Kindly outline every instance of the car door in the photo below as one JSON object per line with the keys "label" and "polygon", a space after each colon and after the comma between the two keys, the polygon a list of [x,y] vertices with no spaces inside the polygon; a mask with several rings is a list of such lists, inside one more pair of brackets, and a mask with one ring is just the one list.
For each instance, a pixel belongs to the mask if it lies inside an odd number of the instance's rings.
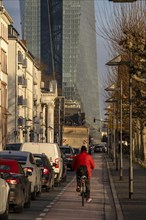
{"label": "car door", "polygon": [[30,183],[27,177],[26,176],[26,175],[21,165],[22,164],[17,165],[19,166],[19,173],[21,174],[20,178],[22,183],[25,194],[25,201],[27,199],[30,192]]}
{"label": "car door", "polygon": [[0,213],[3,214],[5,212],[7,203],[8,191],[9,187],[5,180],[0,177],[0,200],[1,198],[0,207]]}
{"label": "car door", "polygon": [[34,170],[33,171],[35,172],[36,178],[36,185],[39,193],[40,191],[41,193],[41,175],[42,177],[41,173],[42,173],[40,168],[38,167],[37,166],[35,162],[34,158],[32,154],[30,154],[29,159],[30,162],[32,167],[33,167]]}

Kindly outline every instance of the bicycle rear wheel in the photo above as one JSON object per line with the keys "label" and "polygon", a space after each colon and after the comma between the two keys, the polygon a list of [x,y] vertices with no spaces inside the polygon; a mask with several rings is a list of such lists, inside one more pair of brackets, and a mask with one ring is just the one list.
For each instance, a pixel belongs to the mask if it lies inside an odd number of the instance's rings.
{"label": "bicycle rear wheel", "polygon": [[85,183],[82,183],[81,190],[82,204],[82,206],[84,206],[85,196]]}

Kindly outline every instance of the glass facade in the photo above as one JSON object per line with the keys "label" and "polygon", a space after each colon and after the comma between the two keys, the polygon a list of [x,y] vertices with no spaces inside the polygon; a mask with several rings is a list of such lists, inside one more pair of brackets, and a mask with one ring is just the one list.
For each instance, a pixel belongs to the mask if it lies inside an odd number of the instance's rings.
{"label": "glass facade", "polygon": [[93,117],[100,119],[99,99],[98,82],[97,59],[96,49],[95,14],[94,1],[88,0],[84,1],[80,0],[64,0],[63,3],[63,82],[63,86],[64,96],[68,99],[74,100],[78,100],[81,104],[82,108],[82,112],[85,112],[85,116],[86,122],[95,128],[95,133],[99,133],[96,131],[99,129],[100,125],[93,123]]}
{"label": "glass facade", "polygon": [[20,0],[21,19],[22,23],[22,34],[23,40],[26,40],[27,47],[36,58],[37,60],[41,62],[42,66],[43,72],[46,76],[51,76],[57,79],[58,84],[61,92],[62,88],[62,0],[42,0],[44,1],[38,0],[26,0],[22,1]]}
{"label": "glass facade", "polygon": [[25,4],[24,5],[24,1],[20,1],[21,16],[22,26],[22,32],[23,40],[26,40],[26,44],[28,48],[31,52],[37,59],[40,59],[40,42],[41,36],[40,15],[40,0],[34,0],[28,1],[30,0],[25,0]]}
{"label": "glass facade", "polygon": [[79,45],[79,40],[80,20],[80,12],[81,14],[80,0],[73,1],[69,1],[65,0],[63,2],[63,82],[62,80],[63,88],[63,94],[67,99],[74,100],[76,99],[76,92],[77,94],[76,87],[76,83],[77,65]]}

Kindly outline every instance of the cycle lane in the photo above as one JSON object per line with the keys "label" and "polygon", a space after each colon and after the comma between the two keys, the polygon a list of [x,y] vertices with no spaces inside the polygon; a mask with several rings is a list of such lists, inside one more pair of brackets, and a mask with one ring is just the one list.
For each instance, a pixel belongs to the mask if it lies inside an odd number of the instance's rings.
{"label": "cycle lane", "polygon": [[103,155],[95,154],[93,156],[95,163],[95,168],[92,175],[91,182],[91,195],[92,199],[93,199],[91,203],[86,203],[86,201],[84,206],[82,206],[81,196],[76,191],[76,180],[75,175],[72,180],[62,191],[54,200],[50,205],[49,203],[43,213],[41,213],[37,220],[45,220],[49,219],[54,220],[78,220],[85,219],[90,220],[88,219],[95,220],[116,220],[113,200],[110,188],[108,179],[107,170],[104,159]]}

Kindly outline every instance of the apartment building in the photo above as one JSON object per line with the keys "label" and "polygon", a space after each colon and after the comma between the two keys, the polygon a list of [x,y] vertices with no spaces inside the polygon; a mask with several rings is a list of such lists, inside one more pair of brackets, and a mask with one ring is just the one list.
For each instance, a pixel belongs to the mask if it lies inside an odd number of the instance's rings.
{"label": "apartment building", "polygon": [[39,66],[34,57],[28,50],[24,42],[19,40],[19,35],[12,25],[10,24],[8,34],[9,39],[8,54],[8,109],[11,114],[8,118],[8,143],[19,142],[17,143],[30,142],[54,142],[54,101],[57,96],[57,85],[55,81],[51,81],[49,88],[45,89],[41,80],[41,71]]}
{"label": "apartment building", "polygon": [[12,22],[12,19],[2,5],[2,3],[0,3],[0,150],[4,148],[3,147],[7,141],[7,122],[8,112],[7,107],[8,109],[7,102],[7,97],[8,79],[7,67],[8,55],[8,24],[9,26]]}
{"label": "apartment building", "polygon": [[[29,141],[34,139],[34,131],[38,130],[34,126],[34,116],[37,116],[41,110],[41,102],[40,104],[41,91],[40,87],[41,81],[41,73],[39,68],[35,63],[33,55],[30,53],[25,45],[25,43],[19,40],[19,34],[11,24],[8,31],[9,44],[8,49],[8,109],[11,114],[8,118],[8,142],[20,142]],[[37,92],[36,90],[37,87]],[[36,118],[35,121],[36,123]],[[36,135],[37,137],[37,132]]]}

